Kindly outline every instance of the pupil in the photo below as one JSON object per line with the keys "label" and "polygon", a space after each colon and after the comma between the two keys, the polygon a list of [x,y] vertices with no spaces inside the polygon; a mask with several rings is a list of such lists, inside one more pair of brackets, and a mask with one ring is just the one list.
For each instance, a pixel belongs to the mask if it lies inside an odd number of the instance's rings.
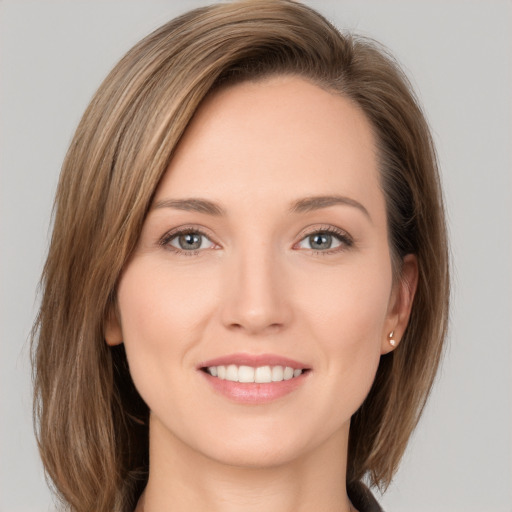
{"label": "pupil", "polygon": [[201,244],[201,235],[190,233],[179,236],[179,244],[182,249],[189,250],[199,249]]}
{"label": "pupil", "polygon": [[309,237],[310,242],[310,246],[314,249],[330,249],[332,242],[332,236],[324,233],[320,234],[317,233]]}

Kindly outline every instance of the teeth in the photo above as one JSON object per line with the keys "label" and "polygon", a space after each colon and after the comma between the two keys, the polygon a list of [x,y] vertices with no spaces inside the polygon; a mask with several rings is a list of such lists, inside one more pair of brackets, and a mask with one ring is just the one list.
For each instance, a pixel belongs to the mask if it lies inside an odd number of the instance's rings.
{"label": "teeth", "polygon": [[235,365],[229,365],[226,369],[225,379],[227,380],[234,381],[238,381],[238,367]]}
{"label": "teeth", "polygon": [[294,372],[293,368],[289,367],[286,367],[284,371],[284,380],[290,380],[292,377],[293,379]]}
{"label": "teeth", "polygon": [[251,367],[247,366],[240,366],[238,370],[238,378],[239,382],[248,383],[254,382],[255,373],[255,369]]}
{"label": "teeth", "polygon": [[238,366],[233,364],[226,366],[212,366],[207,368],[207,372],[214,377],[235,382],[248,383],[263,383],[278,382],[298,377],[302,374],[303,369],[294,369],[290,367],[276,366],[264,366],[255,368],[248,366]]}
{"label": "teeth", "polygon": [[283,367],[281,366],[276,366],[272,368],[272,381],[281,381],[283,380],[284,372]]}
{"label": "teeth", "polygon": [[260,367],[256,368],[255,373],[255,377],[254,381],[257,383],[267,383],[272,382],[272,371],[270,367],[271,366],[262,366],[264,367]]}

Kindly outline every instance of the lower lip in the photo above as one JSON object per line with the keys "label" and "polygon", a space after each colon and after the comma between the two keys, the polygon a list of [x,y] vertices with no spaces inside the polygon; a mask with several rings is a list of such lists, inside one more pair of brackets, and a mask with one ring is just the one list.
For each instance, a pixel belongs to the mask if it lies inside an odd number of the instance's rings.
{"label": "lower lip", "polygon": [[287,395],[299,388],[305,381],[309,372],[303,372],[300,376],[287,380],[277,382],[265,383],[245,383],[235,382],[214,377],[203,371],[201,371],[209,384],[213,387],[215,391],[236,402],[246,404],[262,404],[271,402]]}

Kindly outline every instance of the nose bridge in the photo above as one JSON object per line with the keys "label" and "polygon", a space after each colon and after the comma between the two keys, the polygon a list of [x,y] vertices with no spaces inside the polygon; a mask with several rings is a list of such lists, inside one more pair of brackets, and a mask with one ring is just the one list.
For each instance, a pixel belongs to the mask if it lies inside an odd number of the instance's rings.
{"label": "nose bridge", "polygon": [[243,244],[239,244],[233,252],[228,271],[230,275],[226,299],[224,303],[223,318],[224,323],[227,327],[242,329],[248,333],[255,334],[277,329],[284,326],[290,320],[290,310],[284,285],[285,271],[281,256],[274,246],[271,241],[248,236]]}

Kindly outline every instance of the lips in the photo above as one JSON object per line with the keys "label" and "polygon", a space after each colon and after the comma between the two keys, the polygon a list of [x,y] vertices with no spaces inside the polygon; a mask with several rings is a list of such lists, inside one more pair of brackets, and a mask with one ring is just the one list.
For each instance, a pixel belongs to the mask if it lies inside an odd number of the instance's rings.
{"label": "lips", "polygon": [[257,367],[266,366],[287,366],[296,369],[311,369],[308,365],[286,357],[272,354],[266,354],[254,355],[241,353],[239,354],[232,354],[205,361],[198,365],[198,369],[211,367],[212,366],[229,366],[229,365]]}
{"label": "lips", "polygon": [[258,355],[242,354],[233,354],[203,362],[197,367],[215,391],[236,402],[252,404],[265,403],[284,396],[298,388],[304,381],[311,368],[306,364],[281,356],[269,354]]}

